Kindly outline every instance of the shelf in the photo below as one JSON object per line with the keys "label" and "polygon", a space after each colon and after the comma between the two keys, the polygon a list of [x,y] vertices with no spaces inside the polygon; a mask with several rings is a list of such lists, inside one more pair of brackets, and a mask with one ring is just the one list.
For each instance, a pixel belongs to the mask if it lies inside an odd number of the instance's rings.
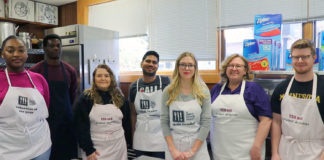
{"label": "shelf", "polygon": [[[293,75],[294,73],[294,71],[252,71],[251,73],[255,75]],[[316,73],[320,75],[324,75],[324,71],[313,71]]]}
{"label": "shelf", "polygon": [[57,27],[57,25],[49,24],[42,23],[38,22],[34,22],[23,20],[11,18],[6,18],[0,17],[0,21],[5,22],[10,22],[14,23],[18,25],[25,25],[29,24],[41,27],[42,28],[50,28]]}
{"label": "shelf", "polygon": [[252,74],[256,74],[271,75],[293,75],[294,73],[294,71],[252,71]]}

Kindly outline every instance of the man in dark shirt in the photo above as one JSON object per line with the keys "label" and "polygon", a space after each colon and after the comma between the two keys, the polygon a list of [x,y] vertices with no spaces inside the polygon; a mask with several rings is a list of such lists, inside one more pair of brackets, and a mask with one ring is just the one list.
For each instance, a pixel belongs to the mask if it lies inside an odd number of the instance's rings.
{"label": "man in dark shirt", "polygon": [[78,88],[77,77],[77,73],[75,69],[70,65],[65,62],[60,60],[61,52],[62,50],[61,39],[57,34],[52,34],[44,37],[43,43],[43,47],[45,54],[45,60],[42,61],[34,65],[30,70],[42,74],[47,81],[49,85],[50,93],[50,99],[49,116],[48,121],[51,132],[52,147],[50,160],[69,160],[77,157],[77,146],[76,139],[73,128],[72,123],[72,105],[75,99],[77,92]]}
{"label": "man in dark shirt", "polygon": [[165,76],[160,76],[156,75],[158,68],[159,58],[159,54],[154,51],[149,51],[145,53],[142,59],[141,66],[143,72],[143,76],[134,82],[130,85],[129,94],[129,98],[131,110],[132,133],[133,137],[133,147],[135,150],[137,156],[142,156],[142,155],[164,159],[165,157],[164,149],[166,144],[162,133],[160,121],[160,116],[162,91],[170,82],[169,78]]}
{"label": "man in dark shirt", "polygon": [[271,102],[273,113],[273,120],[271,129],[272,159],[296,159],[319,160],[324,160],[324,117],[323,100],[321,100],[324,96],[323,88],[324,84],[323,77],[313,73],[313,66],[316,58],[315,47],[309,40],[301,39],[296,41],[292,44],[290,57],[292,58],[292,63],[295,73],[292,78],[289,78],[277,86],[272,95]]}

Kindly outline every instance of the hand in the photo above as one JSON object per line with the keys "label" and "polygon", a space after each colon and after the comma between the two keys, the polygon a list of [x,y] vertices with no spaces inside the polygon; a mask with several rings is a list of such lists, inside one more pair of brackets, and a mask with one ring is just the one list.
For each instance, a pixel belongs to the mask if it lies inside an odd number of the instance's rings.
{"label": "hand", "polygon": [[174,160],[184,160],[185,157],[184,156],[182,153],[183,152],[178,151],[180,150],[174,149],[172,150],[170,150],[171,155]]}
{"label": "hand", "polygon": [[320,155],[320,160],[324,160],[324,151],[323,149],[321,156]]}
{"label": "hand", "polygon": [[190,151],[184,152],[183,153],[186,159],[189,159],[195,155],[195,154],[191,149]]}
{"label": "hand", "polygon": [[261,149],[260,148],[256,146],[252,146],[251,150],[250,151],[251,160],[261,160]]}
{"label": "hand", "polygon": [[100,153],[97,151],[94,152],[88,156],[87,155],[87,160],[97,160],[97,156],[100,156]]}
{"label": "hand", "polygon": [[279,155],[280,154],[272,154],[271,160],[281,160],[281,159]]}

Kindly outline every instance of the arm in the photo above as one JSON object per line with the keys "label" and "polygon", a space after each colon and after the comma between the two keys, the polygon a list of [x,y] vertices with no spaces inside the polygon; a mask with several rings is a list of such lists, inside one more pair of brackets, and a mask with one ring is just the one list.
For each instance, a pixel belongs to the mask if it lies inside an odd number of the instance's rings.
{"label": "arm", "polygon": [[208,89],[207,89],[203,92],[206,94],[206,98],[203,99],[202,104],[202,112],[200,118],[200,125],[199,134],[197,138],[198,139],[203,142],[205,141],[207,137],[210,130],[211,116],[211,98],[210,93]]}
{"label": "arm", "polygon": [[90,103],[90,100],[85,98],[84,94],[82,94],[79,99],[76,103],[75,108],[75,114],[74,119],[76,131],[77,139],[78,137],[79,146],[85,151],[87,156],[88,156],[94,153],[96,150],[94,147],[94,145],[91,139],[90,128],[90,123],[89,114],[91,110],[92,106],[92,103]]}
{"label": "arm", "polygon": [[129,103],[131,114],[131,139],[133,140],[134,135],[135,131],[137,116],[137,115],[134,103]]}
{"label": "arm", "polygon": [[136,84],[135,82],[136,82],[138,81],[136,81],[130,84],[129,89],[129,94],[128,99],[130,111],[131,130],[131,141],[133,142],[134,133],[135,133],[137,117],[137,113],[136,110],[135,105],[134,103],[137,92],[137,89]]}
{"label": "arm", "polygon": [[175,147],[171,133],[170,124],[169,107],[166,103],[169,98],[168,89],[168,87],[167,86],[163,92],[162,97],[161,114],[160,119],[161,117],[161,125],[162,131],[166,141],[167,145],[168,148],[174,160],[179,158],[182,159],[184,158],[181,152]]}
{"label": "arm", "polygon": [[193,145],[190,150],[184,153],[184,156],[185,154],[187,158],[189,158],[195,155],[195,154],[200,148],[202,144],[203,144],[207,137],[210,129],[211,115],[211,98],[210,93],[208,89],[206,89],[205,94],[206,94],[206,98],[203,100],[202,105],[202,111],[201,115],[200,124],[199,134]]}
{"label": "arm", "polygon": [[320,157],[320,160],[324,160],[324,150],[323,148],[322,153]]}
{"label": "arm", "polygon": [[183,154],[175,147],[172,136],[170,135],[166,136],[165,137],[165,141],[166,139],[167,146],[171,154],[173,159],[177,160],[178,159],[183,159],[185,158]]}
{"label": "arm", "polygon": [[278,153],[280,138],[282,133],[281,126],[281,115],[276,113],[273,113],[273,119],[271,127],[271,140],[272,160],[280,160],[279,151]]}
{"label": "arm", "polygon": [[73,68],[71,68],[71,74],[70,72],[71,76],[70,90],[69,93],[70,91],[70,96],[71,104],[73,105],[77,97],[80,93],[80,91],[78,89],[78,83],[79,85],[77,78],[77,73],[75,69]]}
{"label": "arm", "polygon": [[131,132],[132,134],[130,115],[130,111],[129,104],[127,100],[125,100],[124,104],[121,108],[121,110],[123,114],[122,127],[123,125],[124,133],[128,148],[130,146],[132,146],[131,135],[132,137]]}
{"label": "arm", "polygon": [[257,160],[261,159],[261,150],[266,138],[268,136],[272,120],[271,119],[271,118],[263,116],[259,116],[259,118],[260,122],[259,122],[257,131],[256,136],[254,140],[254,142],[250,151],[251,159],[255,159]]}

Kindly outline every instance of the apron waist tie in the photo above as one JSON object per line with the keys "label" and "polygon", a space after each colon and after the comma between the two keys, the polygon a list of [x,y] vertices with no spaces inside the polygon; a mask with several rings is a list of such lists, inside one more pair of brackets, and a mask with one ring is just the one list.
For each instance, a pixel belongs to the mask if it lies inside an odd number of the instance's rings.
{"label": "apron waist tie", "polygon": [[147,131],[149,131],[149,125],[151,120],[159,119],[159,117],[157,116],[151,115],[153,116],[149,115],[139,115],[141,116],[137,116],[139,121],[140,119],[142,121],[144,126],[145,126],[144,130]]}
{"label": "apron waist tie", "polygon": [[177,149],[184,150],[184,148],[191,148],[195,140],[194,140],[195,138],[193,137],[196,137],[197,133],[173,133],[177,135],[175,136],[180,138],[178,138],[179,142],[179,146],[176,146],[179,148]]}

